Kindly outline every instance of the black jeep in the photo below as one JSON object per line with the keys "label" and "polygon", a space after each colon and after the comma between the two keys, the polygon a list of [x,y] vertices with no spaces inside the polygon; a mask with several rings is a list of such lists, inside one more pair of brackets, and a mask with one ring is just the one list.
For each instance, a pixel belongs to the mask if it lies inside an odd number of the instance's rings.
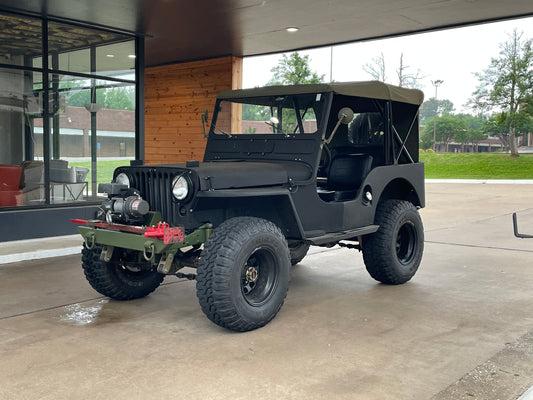
{"label": "black jeep", "polygon": [[[283,304],[289,285],[290,267],[303,259],[311,245],[330,247],[336,245],[361,250],[367,270],[374,279],[386,284],[402,284],[411,279],[418,269],[423,253],[423,226],[417,209],[424,206],[424,165],[418,162],[418,109],[423,100],[423,93],[378,82],[358,82],[257,88],[223,92],[218,96],[209,131],[203,162],[195,161],[169,165],[134,165],[116,168],[112,183],[100,185],[99,192],[109,194],[95,220],[77,221],[85,243],[81,258],[85,275],[95,290],[114,299],[125,300],[143,297],[154,291],[168,274],[196,280],[197,295],[202,309],[211,321],[230,330],[247,331],[266,325],[277,313]],[[197,273],[183,273],[183,267],[194,267]]]}

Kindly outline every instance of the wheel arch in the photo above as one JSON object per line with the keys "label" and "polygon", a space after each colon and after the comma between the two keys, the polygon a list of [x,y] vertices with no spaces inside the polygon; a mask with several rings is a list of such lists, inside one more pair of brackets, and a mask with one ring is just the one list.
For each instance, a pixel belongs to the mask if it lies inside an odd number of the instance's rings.
{"label": "wheel arch", "polygon": [[287,239],[300,239],[304,238],[304,233],[302,225],[289,192],[285,193],[262,194],[251,194],[240,196],[210,196],[202,198],[196,207],[214,218],[210,222],[216,227],[226,220],[231,218],[244,216],[261,218],[272,222],[278,226]]}
{"label": "wheel arch", "polygon": [[422,208],[425,206],[424,192],[417,189],[408,179],[402,178],[395,178],[388,183],[384,188],[381,193],[379,201],[382,202],[391,199],[405,200],[410,202],[416,206]]}

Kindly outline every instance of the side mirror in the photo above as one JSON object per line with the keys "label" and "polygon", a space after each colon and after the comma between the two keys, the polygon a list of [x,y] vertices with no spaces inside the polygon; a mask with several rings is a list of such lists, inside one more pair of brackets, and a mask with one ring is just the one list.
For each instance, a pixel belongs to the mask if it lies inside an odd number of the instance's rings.
{"label": "side mirror", "polygon": [[208,136],[206,129],[206,126],[208,118],[208,110],[207,110],[202,114],[201,115],[201,119],[203,128],[204,138],[207,138]]}
{"label": "side mirror", "polygon": [[353,121],[354,115],[354,111],[348,107],[344,107],[339,111],[338,116],[339,121],[344,124],[348,124]]}
{"label": "side mirror", "polygon": [[354,111],[348,107],[345,107],[338,111],[338,121],[333,130],[329,138],[327,140],[324,136],[323,142],[327,145],[329,145],[333,138],[336,132],[341,124],[348,124],[353,121],[354,115]]}

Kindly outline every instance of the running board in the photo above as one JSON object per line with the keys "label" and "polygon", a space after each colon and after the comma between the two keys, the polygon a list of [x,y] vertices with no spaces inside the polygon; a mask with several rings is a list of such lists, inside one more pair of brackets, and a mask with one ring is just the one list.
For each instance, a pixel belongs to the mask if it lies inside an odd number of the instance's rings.
{"label": "running board", "polygon": [[311,242],[314,245],[321,245],[333,242],[335,242],[369,234],[373,233],[377,231],[380,225],[370,225],[364,227],[340,232],[336,233],[325,234],[320,236],[312,237],[307,237],[307,240]]}

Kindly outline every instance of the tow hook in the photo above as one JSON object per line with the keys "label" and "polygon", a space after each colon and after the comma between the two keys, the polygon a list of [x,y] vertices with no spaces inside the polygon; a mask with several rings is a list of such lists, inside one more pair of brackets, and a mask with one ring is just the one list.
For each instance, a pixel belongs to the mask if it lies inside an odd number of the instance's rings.
{"label": "tow hook", "polygon": [[170,271],[174,258],[174,254],[170,253],[168,253],[165,257],[161,257],[161,259],[156,270],[160,273],[164,274],[168,274]]}
{"label": "tow hook", "polygon": [[100,259],[104,261],[105,262],[109,262],[112,258],[113,253],[114,249],[114,246],[104,245],[101,252]]}

